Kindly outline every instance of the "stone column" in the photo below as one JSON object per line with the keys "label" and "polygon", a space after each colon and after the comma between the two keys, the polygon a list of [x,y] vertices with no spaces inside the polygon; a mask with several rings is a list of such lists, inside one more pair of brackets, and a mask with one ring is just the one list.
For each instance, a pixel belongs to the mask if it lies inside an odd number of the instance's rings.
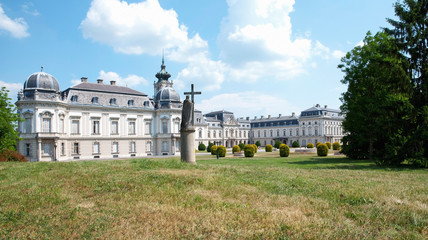
{"label": "stone column", "polygon": [[37,160],[37,161],[41,161],[41,139],[38,139],[38,144],[37,157],[38,155]]}
{"label": "stone column", "polygon": [[196,164],[195,142],[195,130],[193,129],[189,129],[187,130],[180,130],[181,148],[181,161],[193,164]]}

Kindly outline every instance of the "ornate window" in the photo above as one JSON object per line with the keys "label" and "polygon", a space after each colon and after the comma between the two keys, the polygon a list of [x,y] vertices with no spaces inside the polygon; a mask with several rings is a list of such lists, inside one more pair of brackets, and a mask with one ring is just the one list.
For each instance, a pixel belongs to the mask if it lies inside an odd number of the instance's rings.
{"label": "ornate window", "polygon": [[43,146],[43,155],[48,156],[52,155],[51,154],[51,144],[49,143],[44,143]]}
{"label": "ornate window", "polygon": [[73,134],[79,134],[80,122],[78,119],[73,119],[71,123],[72,126],[70,127],[72,127],[71,132]]}
{"label": "ornate window", "polygon": [[119,152],[118,149],[119,149],[118,146],[118,142],[113,142],[112,145],[112,153],[118,153]]}
{"label": "ornate window", "polygon": [[111,135],[115,135],[119,134],[119,121],[117,120],[112,120],[111,123]]}
{"label": "ornate window", "polygon": [[145,124],[145,133],[146,135],[150,135],[151,133],[151,121],[146,121]]}
{"label": "ornate window", "polygon": [[100,152],[100,143],[98,142],[94,142],[93,145],[93,154],[99,154]]}
{"label": "ornate window", "polygon": [[168,142],[167,141],[163,141],[162,144],[162,152],[168,152]]}
{"label": "ornate window", "polygon": [[26,146],[26,152],[25,156],[30,156],[31,152],[31,146],[30,148],[31,145],[27,143]]}
{"label": "ornate window", "polygon": [[136,133],[136,123],[133,119],[132,121],[129,121],[128,124],[128,134],[131,135],[135,135]]}
{"label": "ornate window", "polygon": [[117,105],[116,102],[116,98],[111,98],[109,102],[111,106],[112,105]]}
{"label": "ornate window", "polygon": [[152,142],[151,141],[147,141],[146,146],[146,152],[151,152],[152,150]]}
{"label": "ornate window", "polygon": [[130,153],[135,153],[136,151],[136,143],[133,141],[131,141],[130,144]]}
{"label": "ornate window", "polygon": [[79,143],[77,142],[76,141],[73,145],[73,154],[79,154]]}
{"label": "ornate window", "polygon": [[100,119],[96,118],[98,119],[94,119],[92,122],[92,134],[95,135],[99,135],[100,133]]}
{"label": "ornate window", "polygon": [[134,100],[128,100],[128,106],[130,107],[134,106]]}
{"label": "ornate window", "polygon": [[77,95],[73,95],[72,97],[71,95],[71,102],[78,102],[78,96]]}
{"label": "ornate window", "polygon": [[166,134],[167,132],[168,134],[168,122],[165,120],[163,120],[162,123],[162,133]]}
{"label": "ornate window", "polygon": [[41,113],[42,121],[42,132],[46,133],[50,133],[51,131],[51,119],[53,115],[52,113],[46,111],[46,112]]}
{"label": "ornate window", "polygon": [[99,102],[98,101],[98,97],[93,97],[91,101],[93,105],[94,104],[98,104]]}

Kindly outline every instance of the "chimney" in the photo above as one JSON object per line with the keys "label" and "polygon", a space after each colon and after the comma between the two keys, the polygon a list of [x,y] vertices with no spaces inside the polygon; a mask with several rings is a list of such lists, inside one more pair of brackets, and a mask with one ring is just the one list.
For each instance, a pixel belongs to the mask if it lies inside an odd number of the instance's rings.
{"label": "chimney", "polygon": [[263,115],[259,118],[263,119],[265,117]]}
{"label": "chimney", "polygon": [[81,81],[82,83],[86,83],[87,81],[87,77],[81,77]]}
{"label": "chimney", "polygon": [[116,85],[116,81],[112,80],[111,79],[110,83],[113,87],[114,86]]}
{"label": "chimney", "polygon": [[324,107],[326,110],[327,106],[327,105],[325,105]]}
{"label": "chimney", "polygon": [[293,113],[292,111],[292,117],[296,116],[295,115],[294,111]]}
{"label": "chimney", "polygon": [[268,115],[268,119],[272,118],[271,117],[271,115]]}
{"label": "chimney", "polygon": [[283,114],[279,114],[279,119],[282,115]]}
{"label": "chimney", "polygon": [[318,104],[316,104],[315,107],[320,107],[320,105]]}
{"label": "chimney", "polygon": [[247,122],[249,119],[249,117],[246,117]]}
{"label": "chimney", "polygon": [[103,84],[103,80],[101,79],[97,79],[97,83],[99,84]]}
{"label": "chimney", "polygon": [[254,116],[254,120],[258,119],[257,118],[257,116]]}

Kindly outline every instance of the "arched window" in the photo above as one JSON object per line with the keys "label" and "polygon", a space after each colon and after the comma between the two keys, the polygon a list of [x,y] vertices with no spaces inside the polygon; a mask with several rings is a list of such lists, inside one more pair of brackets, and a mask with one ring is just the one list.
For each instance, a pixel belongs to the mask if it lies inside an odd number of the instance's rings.
{"label": "arched window", "polygon": [[99,102],[98,101],[98,97],[93,97],[91,101],[93,105],[94,104],[98,104]]}
{"label": "arched window", "polygon": [[112,105],[117,105],[116,102],[116,98],[111,98],[109,102],[111,106]]}
{"label": "arched window", "polygon": [[78,102],[78,96],[77,95],[73,95],[72,97],[71,95],[71,102]]}

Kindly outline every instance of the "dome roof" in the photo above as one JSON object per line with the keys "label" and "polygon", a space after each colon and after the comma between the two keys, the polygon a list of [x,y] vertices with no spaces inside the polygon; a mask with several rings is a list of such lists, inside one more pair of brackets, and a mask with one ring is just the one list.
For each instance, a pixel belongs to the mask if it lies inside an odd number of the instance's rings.
{"label": "dome roof", "polygon": [[29,89],[37,89],[50,90],[59,91],[59,85],[57,80],[51,75],[45,72],[37,72],[32,74],[31,74],[25,82],[24,85],[24,90]]}
{"label": "dome roof", "polygon": [[176,101],[180,102],[180,97],[179,95],[173,88],[169,87],[165,87],[158,91],[158,92],[156,95],[156,102],[163,101]]}

